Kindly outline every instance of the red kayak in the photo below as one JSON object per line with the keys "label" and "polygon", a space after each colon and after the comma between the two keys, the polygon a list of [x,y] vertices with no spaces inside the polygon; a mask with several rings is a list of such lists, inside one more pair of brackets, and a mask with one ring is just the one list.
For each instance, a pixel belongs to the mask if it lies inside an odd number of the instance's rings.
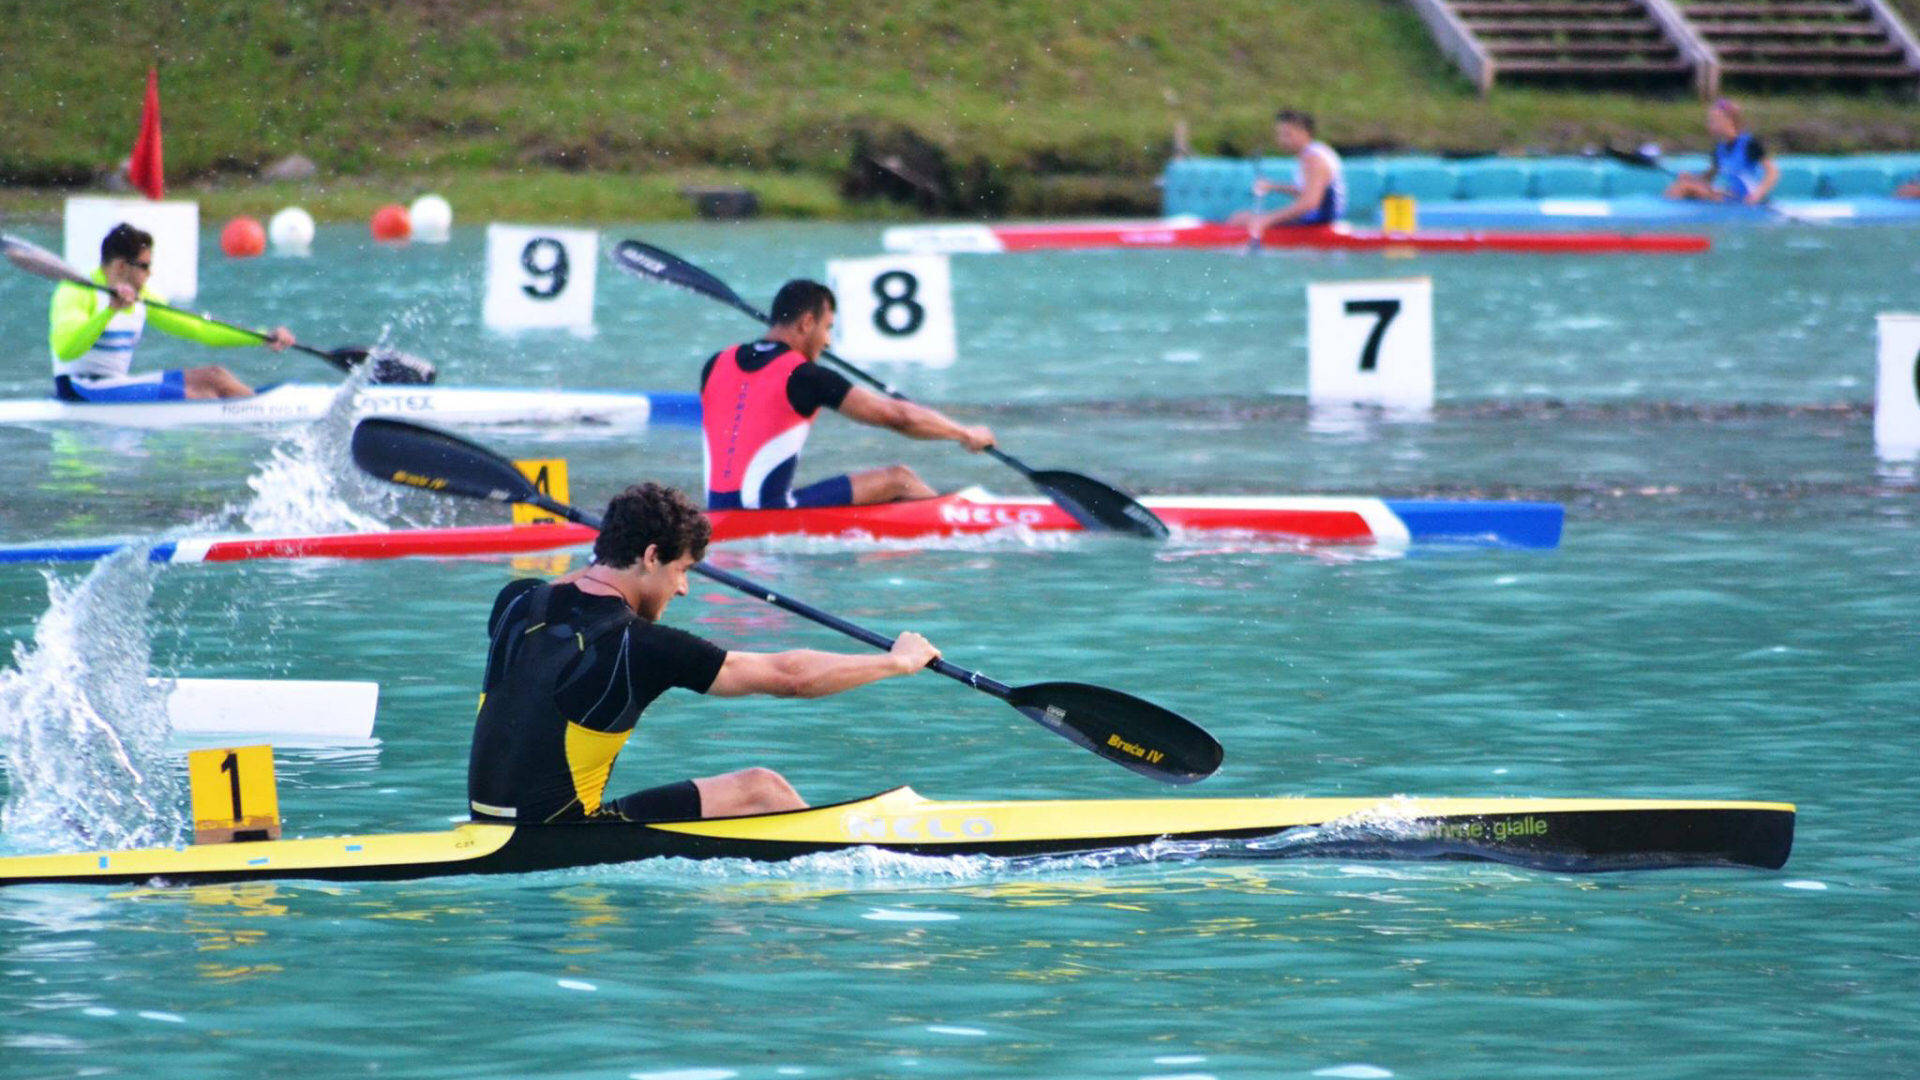
{"label": "red kayak", "polygon": [[[1064,250],[1133,249],[1246,249],[1250,244],[1245,228],[1184,218],[1152,220],[1041,224],[897,226],[884,231],[883,246],[890,251],[924,253],[986,253]],[[1622,253],[1693,254],[1710,249],[1710,239],[1703,235],[1659,233],[1633,235],[1603,232],[1499,232],[1468,230],[1421,230],[1402,234],[1338,224],[1323,226],[1276,226],[1264,232],[1258,248],[1452,253],[1488,251],[1540,254],[1589,254]]]}
{"label": "red kayak", "polygon": [[[1401,546],[1426,543],[1550,549],[1559,543],[1564,512],[1558,503],[1454,500],[1421,500],[1334,496],[1148,496],[1140,500],[1177,532],[1227,532],[1309,543]],[[899,540],[987,534],[998,531],[1077,532],[1081,526],[1057,506],[1037,496],[1002,496],[971,488],[935,498],[869,506],[780,510],[725,510],[709,512],[716,542],[788,535]],[[581,525],[486,526],[298,536],[225,535],[184,538],[150,544],[152,560],[165,562],[226,562],[268,558],[379,558],[521,554],[591,545],[595,532]],[[84,561],[102,558],[127,545],[125,540],[14,544],[0,547],[0,563]]]}

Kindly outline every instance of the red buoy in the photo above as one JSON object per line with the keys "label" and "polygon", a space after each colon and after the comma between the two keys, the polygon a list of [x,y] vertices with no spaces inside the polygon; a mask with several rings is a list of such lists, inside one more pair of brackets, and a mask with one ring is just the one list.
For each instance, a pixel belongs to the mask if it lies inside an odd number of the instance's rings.
{"label": "red buoy", "polygon": [[240,216],[229,221],[223,229],[220,239],[221,250],[229,257],[238,258],[254,257],[263,254],[266,248],[266,233],[261,223],[252,217]]}
{"label": "red buoy", "polygon": [[370,223],[372,235],[377,241],[386,242],[406,241],[411,236],[411,223],[407,208],[397,204],[389,204],[379,208],[374,214]]}

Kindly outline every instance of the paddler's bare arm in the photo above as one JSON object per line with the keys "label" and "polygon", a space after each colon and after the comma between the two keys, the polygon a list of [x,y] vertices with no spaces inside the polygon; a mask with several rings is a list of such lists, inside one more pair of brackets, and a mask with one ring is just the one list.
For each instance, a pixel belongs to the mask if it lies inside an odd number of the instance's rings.
{"label": "paddler's bare arm", "polygon": [[1763,174],[1760,180],[1747,195],[1745,202],[1750,205],[1758,205],[1766,201],[1779,181],[1779,170],[1772,158],[1769,156],[1761,160]]}
{"label": "paddler's bare arm", "polygon": [[993,433],[986,426],[963,426],[936,410],[911,402],[894,399],[861,387],[852,387],[836,411],[858,422],[888,429],[915,439],[955,441],[976,453],[995,443]]}
{"label": "paddler's bare arm", "polygon": [[730,697],[760,694],[782,697],[822,697],[895,676],[915,674],[939,657],[939,651],[918,633],[906,632],[899,635],[888,653],[845,654],[810,650],[793,650],[777,653],[754,653],[729,651],[721,669],[707,693],[712,696]]}
{"label": "paddler's bare arm", "polygon": [[[1313,155],[1305,155],[1301,161],[1303,184],[1297,188],[1290,185],[1267,184],[1267,190],[1296,194],[1294,201],[1282,208],[1263,214],[1252,215],[1249,219],[1249,232],[1256,237],[1271,225],[1307,216],[1319,208],[1332,181],[1332,170],[1325,160]],[[1256,191],[1266,181],[1256,181]]]}

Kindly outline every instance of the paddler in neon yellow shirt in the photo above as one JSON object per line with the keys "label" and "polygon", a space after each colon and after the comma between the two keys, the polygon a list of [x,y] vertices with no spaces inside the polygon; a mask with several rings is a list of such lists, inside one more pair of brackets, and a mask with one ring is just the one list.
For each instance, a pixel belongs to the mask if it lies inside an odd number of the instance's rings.
{"label": "paddler in neon yellow shirt", "polygon": [[[91,402],[128,402],[245,397],[255,392],[219,365],[131,374],[133,353],[148,324],[175,336],[218,347],[259,345],[262,341],[253,334],[207,322],[181,313],[149,308],[145,301],[163,303],[165,299],[148,287],[153,245],[153,236],[127,223],[117,224],[102,241],[101,267],[92,274],[94,281],[113,290],[111,294],[64,282],[54,292],[50,310],[50,335],[56,396],[64,400]],[[278,352],[296,342],[286,327],[276,327],[265,343]]]}

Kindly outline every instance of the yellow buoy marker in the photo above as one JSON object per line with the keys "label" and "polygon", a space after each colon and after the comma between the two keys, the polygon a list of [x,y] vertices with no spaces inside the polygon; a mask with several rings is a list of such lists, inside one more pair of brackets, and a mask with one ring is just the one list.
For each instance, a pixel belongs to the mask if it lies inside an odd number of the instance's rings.
{"label": "yellow buoy marker", "polygon": [[1382,231],[1392,234],[1410,234],[1416,231],[1417,217],[1416,203],[1413,197],[1405,195],[1388,195],[1381,200]]}
{"label": "yellow buoy marker", "polygon": [[279,839],[281,833],[271,746],[260,745],[244,747],[200,750],[189,753],[189,775],[196,844]]}

